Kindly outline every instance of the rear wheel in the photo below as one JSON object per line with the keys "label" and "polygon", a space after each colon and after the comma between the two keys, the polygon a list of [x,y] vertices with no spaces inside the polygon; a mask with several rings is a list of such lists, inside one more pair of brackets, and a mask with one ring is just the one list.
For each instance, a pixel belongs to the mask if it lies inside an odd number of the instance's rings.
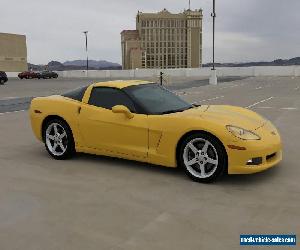
{"label": "rear wheel", "polygon": [[4,85],[5,81],[6,80],[0,79],[0,85]]}
{"label": "rear wheel", "polygon": [[58,160],[62,160],[70,158],[74,155],[75,151],[75,146],[74,141],[71,130],[67,124],[63,121],[59,119],[54,119],[50,121],[49,121],[46,125],[43,132],[43,137],[45,142],[45,146],[49,154],[54,158]]}
{"label": "rear wheel", "polygon": [[214,137],[209,134],[203,133],[195,133],[185,138],[180,148],[179,163],[183,168],[188,176],[193,180],[199,182],[207,183],[216,181],[220,177],[224,174],[227,167],[227,155],[225,150],[222,144]]}

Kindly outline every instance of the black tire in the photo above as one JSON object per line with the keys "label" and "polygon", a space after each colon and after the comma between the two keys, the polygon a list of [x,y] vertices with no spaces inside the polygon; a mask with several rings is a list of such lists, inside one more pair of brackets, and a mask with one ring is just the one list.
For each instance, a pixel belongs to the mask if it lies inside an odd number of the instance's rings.
{"label": "black tire", "polygon": [[[178,163],[181,168],[183,168],[188,177],[197,182],[205,183],[209,183],[214,182],[227,172],[227,165],[228,163],[226,150],[222,144],[218,139],[211,135],[207,133],[202,132],[198,132],[190,135],[185,138],[182,142],[179,149]],[[189,166],[186,165],[184,160],[186,153],[197,160]],[[193,156],[194,152],[187,145],[191,142],[196,144],[196,149],[201,148],[199,152]],[[211,170],[211,176],[208,172],[207,176],[203,176],[201,177],[197,175],[197,171],[199,171],[199,175],[202,175],[202,171],[200,169],[200,164],[201,162],[205,172]],[[208,141],[208,145],[207,155],[202,156],[200,152],[204,147],[205,141]],[[212,165],[214,164],[206,161],[208,159],[217,162],[216,165]],[[201,147],[203,142],[203,148]],[[203,156],[205,158],[199,158]],[[189,159],[185,161],[189,161]],[[198,142],[198,148],[197,146]]]}
{"label": "black tire", "polygon": [[[75,153],[75,145],[71,129],[70,128],[66,122],[61,119],[55,119],[51,120],[47,122],[43,129],[43,138],[45,146],[47,151],[54,159],[59,160],[63,160],[71,158]],[[63,134],[64,131],[66,134],[66,136],[64,140],[65,149],[67,149],[65,151],[61,150],[63,154],[59,155],[53,153],[53,147],[51,151],[51,149],[49,145],[49,140],[47,140],[47,131],[50,126],[53,126],[53,124],[57,124],[61,127],[58,128],[58,133]]]}
{"label": "black tire", "polygon": [[1,79],[0,80],[0,85],[4,85],[5,81]]}

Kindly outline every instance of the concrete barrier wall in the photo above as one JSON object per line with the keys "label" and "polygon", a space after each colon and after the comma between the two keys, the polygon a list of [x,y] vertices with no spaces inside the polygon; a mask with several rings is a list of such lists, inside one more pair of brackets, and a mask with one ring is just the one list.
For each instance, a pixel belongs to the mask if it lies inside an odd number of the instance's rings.
{"label": "concrete barrier wall", "polygon": [[227,68],[222,68],[218,69],[217,67],[217,75],[220,77],[240,76],[242,77],[245,76],[254,76],[255,67],[229,67]]}
{"label": "concrete barrier wall", "polygon": [[[87,77],[92,78],[105,78],[118,79],[137,78],[135,79],[144,78],[150,78],[155,79],[159,76],[160,72],[162,72],[171,79],[175,77],[208,78],[211,74],[211,68],[191,68],[187,69],[147,69],[125,70],[90,70],[87,75],[87,72],[83,70],[63,71],[58,71],[59,77],[68,78],[83,78]],[[261,66],[257,67],[225,67],[217,68],[217,73],[218,77],[243,76],[300,76],[300,66]],[[17,77],[18,72],[7,72],[8,77]]]}
{"label": "concrete barrier wall", "polygon": [[190,69],[185,69],[186,73],[185,71],[185,76],[188,77],[209,77],[211,74],[211,69],[209,68],[194,68]]}
{"label": "concrete barrier wall", "polygon": [[298,67],[295,67],[295,76],[299,77],[300,75],[300,66],[296,66]]}
{"label": "concrete barrier wall", "polygon": [[14,78],[18,77],[19,72],[6,72],[6,73],[9,79],[10,78]]}
{"label": "concrete barrier wall", "polygon": [[[200,68],[194,69],[145,69],[127,70],[123,70],[89,71],[88,77],[95,78],[110,78],[114,79],[127,78],[151,78],[158,77],[161,71],[162,72],[170,77],[198,77],[203,78],[211,76],[211,68]],[[217,68],[217,73],[218,77],[243,76],[295,76],[300,74],[300,70],[299,67],[295,66],[282,67],[278,66],[279,67],[273,66],[275,67],[227,67]],[[63,77],[86,77],[86,71],[67,71],[63,73]]]}
{"label": "concrete barrier wall", "polygon": [[298,66],[266,66],[262,67],[255,67],[255,76],[295,76],[295,68]]}
{"label": "concrete barrier wall", "polygon": [[154,69],[136,69],[138,70],[134,70],[134,77],[137,78],[148,78],[155,77],[159,74],[160,70]]}

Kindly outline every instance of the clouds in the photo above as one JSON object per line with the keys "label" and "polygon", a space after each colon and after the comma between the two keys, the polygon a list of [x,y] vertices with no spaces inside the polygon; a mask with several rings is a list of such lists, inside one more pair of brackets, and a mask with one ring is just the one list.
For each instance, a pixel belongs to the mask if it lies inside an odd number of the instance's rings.
{"label": "clouds", "polygon": [[[145,12],[155,12],[165,8],[173,12],[178,12],[188,7],[188,1],[176,0],[112,0],[108,1],[100,0],[29,0],[25,1],[13,0],[1,0],[2,4],[5,8],[0,17],[0,32],[22,33],[27,35],[28,55],[29,61],[35,63],[45,63],[52,59],[61,61],[75,59],[84,58],[84,38],[82,31],[89,30],[89,46],[90,58],[111,60],[117,62],[121,62],[120,39],[120,32],[124,29],[135,29],[135,16],[138,10]],[[257,60],[270,60],[280,57],[288,57],[299,56],[300,46],[300,33],[297,32],[300,19],[298,12],[300,5],[300,0],[217,0],[217,18],[216,53],[217,61],[224,62],[231,62]],[[191,0],[192,8],[203,8],[204,17],[203,38],[204,61],[209,62],[211,57],[212,21],[210,16],[212,0],[205,0],[199,1]]]}

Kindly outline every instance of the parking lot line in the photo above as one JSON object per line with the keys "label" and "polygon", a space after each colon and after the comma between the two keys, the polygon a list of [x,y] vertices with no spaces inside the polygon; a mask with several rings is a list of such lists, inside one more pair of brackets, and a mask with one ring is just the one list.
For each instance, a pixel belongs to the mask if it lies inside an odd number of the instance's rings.
{"label": "parking lot line", "polygon": [[0,117],[2,115],[13,113],[15,113],[27,111],[28,110],[16,110],[18,111],[13,111],[0,113]]}
{"label": "parking lot line", "polygon": [[284,108],[279,108],[282,110],[298,110],[298,108],[292,107],[288,107]]}
{"label": "parking lot line", "polygon": [[241,85],[236,85],[238,84],[235,85],[227,86],[219,88],[219,90],[230,88],[233,88]]}
{"label": "parking lot line", "polygon": [[222,98],[224,98],[224,96],[219,96],[212,98],[198,101],[196,103],[208,101],[214,100]]}
{"label": "parking lot line", "polygon": [[274,98],[275,97],[269,97],[269,98],[259,101],[253,104],[246,107],[246,108],[250,108],[255,106],[261,103],[263,103],[270,100]]}
{"label": "parking lot line", "polygon": [[1,99],[0,100],[1,101],[10,100],[13,99],[17,99],[21,97],[6,97]]}

